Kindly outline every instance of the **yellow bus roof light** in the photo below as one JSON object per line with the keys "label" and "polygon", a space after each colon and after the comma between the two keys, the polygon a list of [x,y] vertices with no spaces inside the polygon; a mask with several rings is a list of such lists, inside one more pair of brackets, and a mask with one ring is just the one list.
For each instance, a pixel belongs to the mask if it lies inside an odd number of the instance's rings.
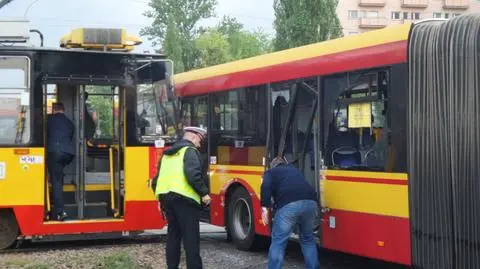
{"label": "yellow bus roof light", "polygon": [[78,48],[90,50],[113,50],[132,51],[135,46],[142,44],[142,40],[138,36],[128,35],[125,29],[89,28],[79,28],[71,30],[72,31],[60,39],[60,47],[67,48]]}

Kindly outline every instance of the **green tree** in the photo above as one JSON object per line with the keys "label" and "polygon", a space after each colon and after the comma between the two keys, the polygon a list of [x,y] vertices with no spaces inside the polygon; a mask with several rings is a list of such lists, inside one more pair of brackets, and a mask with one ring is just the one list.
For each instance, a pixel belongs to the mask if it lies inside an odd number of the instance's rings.
{"label": "green tree", "polygon": [[274,43],[275,50],[281,50],[300,46],[335,38],[342,36],[342,28],[336,13],[336,8],[338,4],[338,0],[274,0],[274,10],[276,18],[274,24],[276,31],[276,35]]}
{"label": "green tree", "polygon": [[[175,58],[181,56],[181,61],[177,60],[176,63],[177,67],[175,72],[187,71],[195,68],[197,64],[196,57],[199,54],[195,47],[195,38],[197,30],[197,23],[202,19],[209,18],[214,15],[214,10],[217,4],[217,0],[151,0],[149,4],[150,9],[143,14],[147,17],[153,19],[152,25],[141,29],[141,35],[148,36],[149,40],[153,41],[153,45],[162,45],[165,55],[174,55]],[[180,45],[181,49],[176,48]]]}
{"label": "green tree", "polygon": [[[97,129],[99,132],[99,138],[106,139],[111,139],[113,136],[113,124],[114,102],[112,99],[112,88],[109,86],[99,86],[87,85],[85,90],[89,93],[89,97],[87,101],[91,107],[92,111],[96,113],[97,119]],[[116,119],[117,123],[118,125],[118,119]]]}
{"label": "green tree", "polygon": [[231,60],[231,57],[229,52],[230,48],[230,45],[226,37],[219,32],[216,28],[211,28],[199,36],[196,41],[196,46],[199,51],[199,67],[205,67],[219,64],[227,62]]}
{"label": "green tree", "polygon": [[163,44],[163,48],[165,53],[167,53],[169,59],[171,59],[174,63],[174,72],[177,73],[184,72],[185,68],[183,60],[183,45],[187,41],[183,41],[179,33],[180,33],[177,27],[172,20],[167,25],[165,37]]}
{"label": "green tree", "polygon": [[230,48],[229,52],[232,59],[235,60],[251,57],[263,54],[271,51],[271,42],[267,35],[262,30],[252,31],[248,31],[243,29],[244,26],[235,18],[224,16],[217,27],[218,31],[227,38]]}

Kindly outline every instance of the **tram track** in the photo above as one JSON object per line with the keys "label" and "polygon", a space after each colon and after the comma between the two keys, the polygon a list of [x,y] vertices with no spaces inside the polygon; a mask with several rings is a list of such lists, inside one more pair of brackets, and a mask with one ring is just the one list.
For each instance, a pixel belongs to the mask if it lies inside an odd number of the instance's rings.
{"label": "tram track", "polygon": [[[141,235],[112,239],[75,240],[35,242],[28,240],[18,242],[14,247],[0,251],[0,256],[4,254],[22,254],[36,252],[49,252],[63,250],[103,249],[109,248],[129,246],[158,244],[166,242],[166,234],[153,234],[151,235]],[[200,235],[210,235],[225,234],[225,232],[201,232]]]}

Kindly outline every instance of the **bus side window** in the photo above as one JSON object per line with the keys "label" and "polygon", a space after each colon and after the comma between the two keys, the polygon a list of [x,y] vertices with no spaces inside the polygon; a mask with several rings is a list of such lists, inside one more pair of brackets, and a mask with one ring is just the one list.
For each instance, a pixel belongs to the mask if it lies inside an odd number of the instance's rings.
{"label": "bus side window", "polygon": [[345,169],[384,171],[389,148],[388,136],[389,132],[386,114],[388,106],[388,80],[386,71],[373,71],[375,72],[350,73],[325,79],[326,93],[325,100],[326,116],[325,120],[326,140],[326,163],[330,168]]}
{"label": "bus side window", "polygon": [[266,153],[265,145],[266,143],[266,122],[267,90],[265,85],[243,89],[238,89],[226,92],[221,92],[213,94],[212,103],[212,124],[210,150],[211,156],[215,156],[218,164],[241,165],[249,165],[262,166],[264,157]]}
{"label": "bus side window", "polygon": [[30,94],[30,62],[29,58],[22,56],[0,56],[0,89],[0,145],[21,145],[29,142],[31,137],[31,131]]}
{"label": "bus side window", "polygon": [[182,122],[183,126],[197,126],[208,130],[208,96],[199,96],[197,97],[193,97],[186,99],[182,100]]}

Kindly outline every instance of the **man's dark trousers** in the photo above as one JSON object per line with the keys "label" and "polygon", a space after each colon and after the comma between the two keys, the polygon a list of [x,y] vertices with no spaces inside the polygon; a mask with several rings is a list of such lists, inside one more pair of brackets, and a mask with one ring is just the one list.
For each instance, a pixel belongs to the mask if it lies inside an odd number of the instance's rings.
{"label": "man's dark trousers", "polygon": [[50,180],[52,185],[52,197],[55,210],[55,214],[54,217],[64,212],[63,190],[64,172],[64,167],[71,163],[73,159],[73,155],[66,153],[49,152],[48,155],[48,168],[50,176]]}
{"label": "man's dark trousers", "polygon": [[182,239],[186,255],[187,267],[189,269],[202,269],[202,261],[200,255],[199,207],[193,200],[189,200],[178,195],[169,193],[166,199],[161,199],[166,215],[168,223],[167,245],[166,247],[167,265],[168,269],[178,269],[179,267],[181,252],[181,243]]}

